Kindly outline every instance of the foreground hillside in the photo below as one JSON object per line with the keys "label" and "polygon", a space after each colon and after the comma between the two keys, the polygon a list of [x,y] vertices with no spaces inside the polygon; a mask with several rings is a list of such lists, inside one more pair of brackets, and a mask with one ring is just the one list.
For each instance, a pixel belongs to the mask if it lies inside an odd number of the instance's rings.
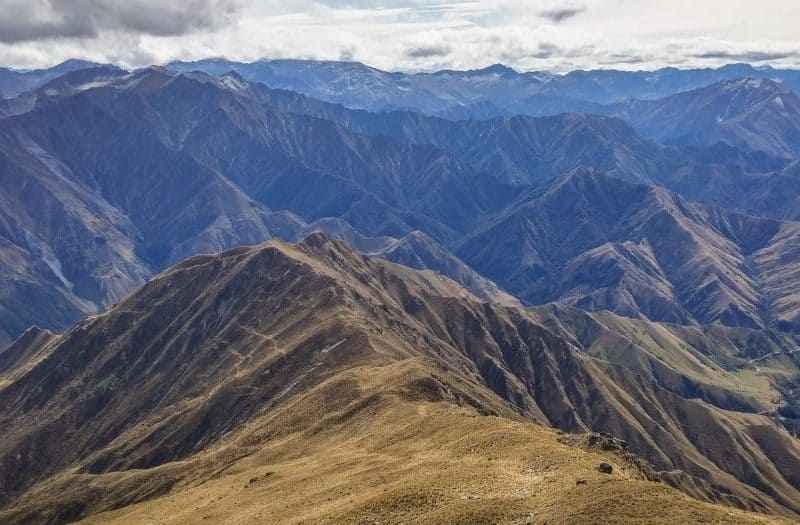
{"label": "foreground hillside", "polygon": [[[786,335],[748,330],[686,328],[555,308],[530,311],[481,302],[450,279],[365,257],[317,232],[296,246],[275,242],[187,260],[171,268],[106,313],[85,320],[61,336],[34,329],[0,353],[0,516],[2,523],[62,523],[86,518],[91,522],[143,523],[156,516],[173,522],[425,522],[515,523],[572,521],[578,523],[694,522],[755,523],[797,517],[800,512],[800,443],[779,422],[792,417],[791,378],[797,378],[795,340]],[[601,431],[620,438],[580,436],[589,431]],[[597,470],[602,462],[612,466],[609,474]]]}
{"label": "foreground hillside", "polygon": [[[572,523],[683,523],[710,522],[723,524],[780,523],[780,519],[761,516],[700,502],[658,483],[647,481],[634,466],[612,453],[580,449],[558,442],[564,438],[541,426],[488,416],[426,400],[388,399],[384,397],[352,416],[356,429],[328,428],[315,436],[295,435],[274,446],[264,448],[233,464],[224,474],[184,491],[86,519],[87,524],[133,524],[155,519],[164,524],[205,523],[315,523],[338,524],[381,523],[479,524]],[[376,381],[393,380],[408,370],[389,368],[369,379],[364,372],[352,374],[366,392],[376,391]],[[599,472],[596,466],[609,461],[617,471],[609,475]],[[303,439],[303,455],[297,454],[297,441]]]}

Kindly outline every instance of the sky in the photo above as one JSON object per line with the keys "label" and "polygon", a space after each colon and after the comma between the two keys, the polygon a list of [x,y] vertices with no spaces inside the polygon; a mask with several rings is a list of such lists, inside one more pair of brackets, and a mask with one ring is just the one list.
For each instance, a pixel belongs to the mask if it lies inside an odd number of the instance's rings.
{"label": "sky", "polygon": [[661,67],[711,67],[734,62],[800,68],[800,0],[472,0],[0,0],[0,65],[21,68],[47,67],[72,57],[107,62],[131,68],[171,61],[221,57],[246,61],[276,58],[355,60],[384,70],[423,71],[443,69],[476,69],[500,62],[521,71],[544,70],[561,72],[577,69],[655,69]]}

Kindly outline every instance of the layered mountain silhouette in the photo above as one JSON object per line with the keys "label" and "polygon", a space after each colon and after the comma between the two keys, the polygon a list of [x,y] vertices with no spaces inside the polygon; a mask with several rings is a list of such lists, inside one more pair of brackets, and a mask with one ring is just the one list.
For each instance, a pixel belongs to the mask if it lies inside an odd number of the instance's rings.
{"label": "layered mountain silhouette", "polygon": [[[391,137],[399,141],[435,145],[451,152],[480,168],[504,175],[504,180],[511,185],[542,185],[579,166],[591,166],[618,177],[664,186],[693,200],[699,200],[751,214],[794,220],[797,216],[796,198],[800,191],[796,177],[792,176],[796,161],[781,156],[770,147],[767,152],[758,150],[758,143],[740,147],[725,143],[721,133],[707,137],[698,144],[660,145],[643,137],[627,123],[620,120],[592,115],[566,114],[546,118],[510,117],[456,123],[407,111],[376,113],[350,110],[342,106],[318,101],[290,91],[260,89],[258,96],[272,106],[333,121],[357,133]],[[746,97],[737,97],[737,113],[754,115],[753,122],[765,127],[765,134],[791,137],[796,124],[790,118],[786,126],[771,126],[768,119],[760,119]],[[599,113],[640,116],[631,108],[651,103],[635,101],[596,109]],[[680,108],[675,110],[686,119],[676,118],[674,125],[684,133],[692,128],[695,115]],[[702,91],[708,93],[731,91],[728,84],[719,84]],[[746,88],[751,82],[732,83]],[[695,92],[684,96],[703,98]],[[785,88],[765,81],[783,92]],[[647,125],[647,117],[640,120]]]}
{"label": "layered mountain silhouette", "polygon": [[800,517],[800,221],[800,109],[797,72],[740,66],[695,71],[520,73],[499,64],[480,70],[410,74],[385,72],[356,63],[281,60],[248,64],[214,60],[134,70],[80,62],[32,72],[0,70],[0,181],[0,523],[147,523],[155,516],[167,523],[410,523],[644,522],[787,523]]}
{"label": "layered mountain silhouette", "polygon": [[591,171],[579,170],[567,175],[542,194],[520,203],[464,242],[457,252],[468,264],[533,305],[556,301],[590,310],[612,310],[628,316],[677,323],[720,323],[732,326],[761,327],[778,325],[786,329],[796,329],[798,308],[794,278],[794,245],[800,232],[800,224],[737,214],[688,202],[662,188],[627,182]]}
{"label": "layered mountain silhouette", "polygon": [[405,109],[451,118],[455,120],[519,115],[544,116],[567,112],[597,112],[602,105],[617,103],[627,99],[658,99],[725,81],[745,78],[781,80],[793,89],[800,89],[800,76],[796,71],[753,67],[747,64],[733,64],[715,69],[682,70],[674,68],[666,68],[654,71],[627,71],[609,70],[575,71],[562,75],[545,72],[519,72],[499,64],[476,70],[464,71],[445,70],[431,73],[406,73],[382,71],[356,62],[289,60],[265,60],[249,63],[212,59],[193,62],[173,62],[166,67],[179,72],[202,71],[219,77],[234,71],[247,80],[262,83],[273,88],[290,90],[329,102],[339,103],[351,108],[378,111]]}
{"label": "layered mountain silhouette", "polygon": [[614,107],[612,111],[632,124],[645,135],[663,142],[707,146],[720,142],[778,157],[794,159],[800,154],[800,99],[796,93],[783,84],[765,79],[746,78],[728,81],[654,101],[630,101]]}
{"label": "layered mountain silhouette", "polygon": [[[365,256],[316,232],[296,246],[275,242],[190,258],[168,269],[112,309],[82,321],[61,336],[33,328],[0,354],[0,515],[4,523],[137,522],[155,513],[175,522],[238,520],[281,521],[300,512],[306,520],[353,523],[365,520],[515,523],[532,515],[561,519],[566,511],[576,521],[656,519],[760,524],[768,518],[735,510],[734,506],[794,518],[800,510],[800,443],[776,422],[793,408],[774,404],[778,386],[765,386],[764,377],[796,369],[795,338],[775,333],[742,329],[677,327],[559,308],[527,310],[482,302],[451,280]],[[601,431],[605,434],[559,436],[542,423],[573,432]]]}
{"label": "layered mountain silhouette", "polygon": [[78,88],[69,78],[60,80],[61,92],[53,85],[44,86],[31,111],[6,118],[1,134],[4,183],[4,237],[14,263],[4,266],[10,274],[4,281],[4,304],[8,311],[3,331],[17,335],[32,321],[14,304],[14,297],[40,294],[54,312],[35,323],[62,328],[53,319],[68,320],[115,300],[156,270],[197,252],[209,252],[270,239],[269,208],[290,209],[310,220],[331,216],[343,217],[368,234],[405,234],[421,226],[441,239],[451,238],[497,204],[492,197],[501,190],[439,149],[353,135],[331,123],[302,115],[275,112],[225,82],[206,77],[177,76],[156,68],[133,73],[101,70],[100,79],[88,80]]}
{"label": "layered mountain silhouette", "polygon": [[10,99],[19,95],[37,88],[54,79],[71,72],[100,66],[100,64],[83,60],[71,59],[52,67],[43,69],[25,70],[6,68],[0,68],[0,103],[4,97]]}
{"label": "layered mountain silhouette", "polygon": [[[387,259],[444,272],[488,301],[504,295],[489,278],[532,305],[552,300],[594,309],[608,308],[634,317],[690,323],[720,322],[735,326],[792,328],[796,320],[794,292],[790,279],[798,256],[791,248],[795,227],[788,223],[752,219],[681,201],[665,193],[615,182],[661,185],[722,207],[780,219],[796,218],[799,189],[788,160],[719,143],[706,146],[666,146],[642,137],[627,123],[615,117],[571,114],[548,117],[512,117],[456,122],[405,111],[374,113],[353,110],[245,81],[240,75],[177,74],[161,67],[129,72],[114,67],[93,67],[66,74],[9,102],[0,132],[2,277],[0,284],[0,339],[9,342],[33,324],[60,331],[83,316],[116,302],[163,268],[196,253],[211,253],[276,237],[296,241],[308,226],[327,219],[343,239],[382,238],[393,246],[364,246],[365,253],[384,250]],[[610,177],[594,195],[595,186],[562,185],[565,175],[585,166]],[[527,213],[548,214],[554,215],[535,227],[535,234],[510,237],[505,228],[529,230]],[[656,236],[664,246],[680,245],[681,259],[694,267],[672,267],[676,254],[654,253]],[[568,229],[587,222],[585,242],[560,244]],[[627,221],[666,216],[665,224],[643,233]],[[637,196],[631,204],[607,207],[629,194]],[[695,210],[689,219],[673,219],[684,208]],[[751,200],[743,190],[754,185],[758,187]],[[604,278],[589,283],[599,267]],[[605,227],[621,229],[611,237]]]}

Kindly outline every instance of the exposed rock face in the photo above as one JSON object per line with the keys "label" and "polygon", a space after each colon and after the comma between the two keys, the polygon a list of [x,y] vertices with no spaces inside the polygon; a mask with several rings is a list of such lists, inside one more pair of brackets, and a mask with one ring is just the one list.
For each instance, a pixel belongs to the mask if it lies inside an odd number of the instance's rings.
{"label": "exposed rock face", "polygon": [[[800,511],[800,444],[770,417],[776,393],[754,379],[743,389],[742,379],[760,355],[759,367],[790,369],[779,354],[798,342],[782,335],[718,327],[707,331],[552,308],[531,311],[484,303],[450,280],[361,255],[317,232],[295,247],[277,242],[188,259],[163,273],[108,312],[85,320],[61,337],[31,332],[0,356],[0,454],[5,522],[24,522],[38,511],[58,522],[143,499],[213,474],[195,460],[216,446],[232,446],[226,465],[299,433],[360,432],[373,427],[360,418],[406,403],[431,402],[481,413],[537,421],[571,431],[608,432],[663,471],[684,471],[664,477],[665,481],[706,500],[788,515]],[[162,471],[165,486],[128,481],[116,485],[106,481],[135,468],[143,480]],[[83,478],[103,480],[87,492]]]}

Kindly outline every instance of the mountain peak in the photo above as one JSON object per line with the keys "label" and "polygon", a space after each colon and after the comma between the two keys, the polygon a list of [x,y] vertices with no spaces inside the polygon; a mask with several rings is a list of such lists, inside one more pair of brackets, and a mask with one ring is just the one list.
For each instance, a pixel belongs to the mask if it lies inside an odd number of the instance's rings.
{"label": "mountain peak", "polygon": [[517,74],[516,70],[508,66],[499,63],[495,63],[485,68],[478,70],[479,71],[487,73],[508,74]]}
{"label": "mountain peak", "polygon": [[299,244],[300,245],[311,249],[317,251],[321,249],[334,240],[321,231],[314,231],[305,237]]}
{"label": "mountain peak", "polygon": [[725,90],[769,91],[774,92],[788,93],[792,91],[782,82],[763,78],[746,77],[727,81],[720,82],[720,86]]}

